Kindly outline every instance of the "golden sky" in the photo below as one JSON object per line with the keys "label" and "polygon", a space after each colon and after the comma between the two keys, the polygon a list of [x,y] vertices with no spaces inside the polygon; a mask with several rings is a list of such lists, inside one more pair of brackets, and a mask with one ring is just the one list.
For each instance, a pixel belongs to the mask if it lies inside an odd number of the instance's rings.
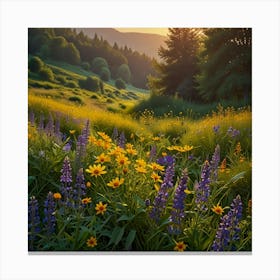
{"label": "golden sky", "polygon": [[132,32],[147,33],[158,34],[166,36],[168,31],[168,28],[114,28],[117,30],[121,32]]}

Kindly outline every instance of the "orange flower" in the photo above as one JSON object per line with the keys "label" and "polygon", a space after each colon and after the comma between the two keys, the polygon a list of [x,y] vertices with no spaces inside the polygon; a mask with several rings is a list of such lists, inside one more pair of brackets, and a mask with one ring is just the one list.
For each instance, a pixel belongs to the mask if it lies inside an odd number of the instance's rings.
{"label": "orange flower", "polygon": [[157,173],[153,172],[151,176],[151,178],[155,181],[153,182],[157,182],[162,183],[161,176],[160,177]]}
{"label": "orange flower", "polygon": [[59,193],[54,193],[53,195],[54,199],[58,199],[57,200],[62,198],[61,194]]}

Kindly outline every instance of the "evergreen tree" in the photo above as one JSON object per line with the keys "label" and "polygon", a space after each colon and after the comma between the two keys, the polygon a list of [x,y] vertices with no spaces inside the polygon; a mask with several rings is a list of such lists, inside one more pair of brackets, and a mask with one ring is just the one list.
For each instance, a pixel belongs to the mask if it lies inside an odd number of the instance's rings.
{"label": "evergreen tree", "polygon": [[158,78],[150,78],[149,83],[153,90],[164,95],[174,95],[176,94],[185,99],[192,100],[197,99],[197,95],[195,90],[194,77],[197,73],[197,55],[199,47],[199,30],[190,28],[169,28],[168,38],[166,42],[167,48],[160,47],[159,51],[159,55],[163,61],[162,63],[156,63],[155,67],[158,74]]}
{"label": "evergreen tree", "polygon": [[252,42],[251,35],[251,28],[212,28],[205,30],[206,38],[204,44],[204,49],[200,55],[200,61],[199,65],[200,69],[200,73],[197,77],[198,87],[199,92],[205,101],[218,101],[221,99],[244,99],[249,102],[251,98],[251,46]]}

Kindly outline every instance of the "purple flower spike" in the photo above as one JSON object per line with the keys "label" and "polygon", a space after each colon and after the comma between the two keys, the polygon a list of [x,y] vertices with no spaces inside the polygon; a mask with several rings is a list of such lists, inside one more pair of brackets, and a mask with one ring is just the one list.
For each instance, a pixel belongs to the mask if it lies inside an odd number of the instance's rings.
{"label": "purple flower spike", "polygon": [[195,193],[196,197],[195,201],[199,210],[205,211],[208,209],[206,205],[210,194],[210,174],[211,168],[209,162],[206,160],[203,166],[201,174],[201,179],[199,183],[195,186]]}
{"label": "purple flower spike", "polygon": [[177,188],[176,189],[173,202],[173,209],[171,213],[170,222],[171,220],[172,224],[169,228],[169,232],[172,234],[179,234],[182,232],[181,227],[182,222],[185,216],[184,211],[184,203],[186,196],[185,190],[187,189],[187,185],[188,177],[187,170],[182,171],[182,176],[179,183]]}
{"label": "purple flower spike", "polygon": [[118,142],[118,146],[124,149],[125,148],[126,138],[124,132],[121,132]]}
{"label": "purple flower spike", "polygon": [[45,201],[44,208],[44,216],[43,223],[45,224],[45,228],[48,236],[55,232],[56,223],[55,212],[55,203],[54,199],[53,194],[52,192],[49,192]]}
{"label": "purple flower spike", "polygon": [[156,156],[157,150],[156,144],[155,146],[154,144],[151,148],[150,152],[149,157],[150,162],[153,161]]}
{"label": "purple flower spike", "polygon": [[157,160],[157,163],[161,165],[168,166],[173,165],[175,161],[173,157],[169,155],[162,157]]}
{"label": "purple flower spike", "polygon": [[166,207],[167,200],[169,195],[168,190],[172,188],[173,186],[173,179],[175,171],[174,168],[175,168],[175,164],[171,164],[173,165],[168,166],[166,170],[164,180],[162,184],[154,201],[152,211],[151,209],[150,217],[157,223],[159,222],[160,218]]}
{"label": "purple flower spike", "polygon": [[81,200],[81,199],[86,193],[85,179],[84,177],[83,168],[80,168],[77,174],[75,187],[73,191],[73,199],[75,200],[76,204],[79,204]]}
{"label": "purple flower spike", "polygon": [[212,155],[211,166],[212,180],[215,181],[217,180],[218,174],[218,168],[220,161],[220,147],[221,146],[217,145],[214,152],[213,157]]}
{"label": "purple flower spike", "polygon": [[242,202],[239,194],[233,201],[231,205],[230,211],[225,215],[222,217],[213,243],[212,248],[215,251],[236,250],[233,243],[234,241],[239,239],[239,231],[240,233],[239,223],[242,217]]}
{"label": "purple flower spike", "polygon": [[40,226],[39,207],[37,199],[33,196],[32,196],[29,201],[28,206],[28,231],[29,249],[32,250],[34,249],[34,242],[36,239],[37,235],[40,231],[41,230]]}

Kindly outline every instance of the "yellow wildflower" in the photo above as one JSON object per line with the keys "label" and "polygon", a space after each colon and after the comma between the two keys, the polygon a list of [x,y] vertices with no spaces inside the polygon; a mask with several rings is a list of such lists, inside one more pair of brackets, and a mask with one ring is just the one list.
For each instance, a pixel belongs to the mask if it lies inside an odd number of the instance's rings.
{"label": "yellow wildflower", "polygon": [[224,210],[219,204],[215,206],[212,206],[214,207],[210,209],[215,213],[219,215],[222,215],[224,211]]}
{"label": "yellow wildflower", "polygon": [[71,134],[75,134],[76,130],[69,130],[70,135]]}
{"label": "yellow wildflower", "polygon": [[100,164],[96,165],[90,165],[88,169],[85,170],[87,171],[85,172],[90,173],[91,176],[95,176],[95,177],[108,173],[104,170],[105,168],[105,166],[101,166]]}
{"label": "yellow wildflower", "polygon": [[122,166],[127,165],[129,165],[131,163],[128,158],[129,157],[127,157],[123,155],[119,155],[116,159],[117,163]]}
{"label": "yellow wildflower", "polygon": [[136,162],[138,167],[146,167],[147,164],[146,164],[145,160],[141,159],[137,159]]}
{"label": "yellow wildflower", "polygon": [[116,188],[117,188],[122,184],[124,183],[124,179],[123,178],[119,179],[117,176],[116,178],[110,181],[107,185],[108,186],[109,186],[115,189]]}
{"label": "yellow wildflower", "polygon": [[143,174],[147,173],[147,171],[145,167],[140,166],[136,166],[135,169],[138,173],[142,173]]}
{"label": "yellow wildflower", "polygon": [[155,181],[153,182],[157,182],[162,183],[161,176],[160,177],[157,173],[153,172],[151,176],[151,178]]}
{"label": "yellow wildflower", "polygon": [[176,242],[175,241],[176,245],[174,248],[175,251],[177,251],[181,252],[185,250],[187,246],[185,245],[183,241],[179,241],[181,242]]}
{"label": "yellow wildflower", "polygon": [[154,171],[162,171],[163,173],[164,169],[164,166],[158,164],[154,162],[151,163],[147,166],[149,167]]}
{"label": "yellow wildflower", "polygon": [[92,202],[91,199],[91,197],[87,197],[83,199],[82,200],[82,204],[88,204]]}
{"label": "yellow wildflower", "polygon": [[100,203],[96,204],[95,211],[96,209],[96,213],[97,215],[100,214],[104,215],[104,214],[107,210],[107,204],[103,204],[102,202],[98,202]]}
{"label": "yellow wildflower", "polygon": [[95,163],[99,163],[110,162],[110,158],[109,156],[104,154],[103,152],[102,154],[101,154],[98,156],[96,156],[96,160]]}
{"label": "yellow wildflower", "polygon": [[87,246],[90,247],[95,247],[97,244],[97,239],[95,237],[91,236],[87,241]]}
{"label": "yellow wildflower", "polygon": [[86,184],[86,187],[89,188],[92,186],[91,182],[88,181]]}

